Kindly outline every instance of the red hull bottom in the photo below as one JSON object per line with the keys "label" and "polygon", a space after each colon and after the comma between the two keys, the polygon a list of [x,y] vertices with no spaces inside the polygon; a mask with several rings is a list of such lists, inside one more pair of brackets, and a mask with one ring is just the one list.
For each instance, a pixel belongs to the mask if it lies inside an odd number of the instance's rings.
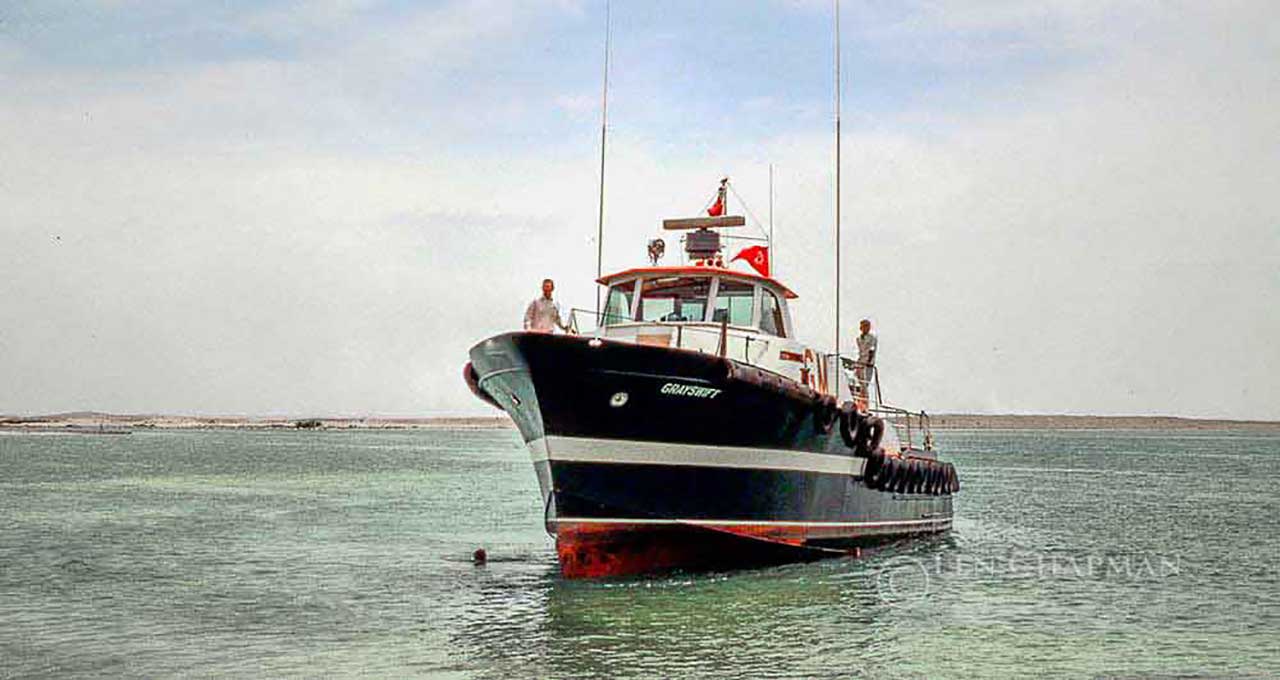
{"label": "red hull bottom", "polygon": [[562,575],[567,578],[591,578],[632,575],[678,569],[701,570],[720,568],[740,568],[812,560],[842,554],[856,554],[856,549],[848,551],[807,546],[801,529],[771,525],[652,524],[616,522],[603,523],[566,521],[558,524],[556,544]]}

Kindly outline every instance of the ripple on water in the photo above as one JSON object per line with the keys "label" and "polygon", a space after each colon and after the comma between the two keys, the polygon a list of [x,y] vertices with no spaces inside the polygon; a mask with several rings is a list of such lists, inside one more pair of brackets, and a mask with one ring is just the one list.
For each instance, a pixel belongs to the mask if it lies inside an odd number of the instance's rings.
{"label": "ripple on water", "polygon": [[[861,557],[754,570],[593,581],[559,579],[527,455],[513,431],[458,431],[298,433],[144,432],[125,438],[6,436],[0,451],[0,648],[6,671],[21,675],[427,675],[516,678],[610,676],[767,677],[982,677],[1024,675],[1267,674],[1280,665],[1272,631],[1280,628],[1279,437],[1235,434],[944,432],[939,441],[961,470],[964,485],[951,535],[868,551]],[[486,566],[471,564],[471,551],[483,545],[490,555]]]}

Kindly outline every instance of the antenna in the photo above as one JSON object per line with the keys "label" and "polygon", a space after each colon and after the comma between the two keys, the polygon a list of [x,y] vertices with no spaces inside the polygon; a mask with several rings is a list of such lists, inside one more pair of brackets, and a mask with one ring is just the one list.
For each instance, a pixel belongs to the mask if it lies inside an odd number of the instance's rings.
{"label": "antenna", "polygon": [[774,223],[773,215],[774,211],[774,166],[771,162],[769,165],[769,215],[768,219],[769,225],[768,241],[767,244],[769,248],[769,256],[771,263],[771,273],[776,274],[776,251],[774,247],[773,229]]}
{"label": "antenna", "polygon": [[[598,211],[597,255],[597,279],[602,278],[602,260],[605,178],[608,78],[609,71],[611,2],[606,1],[606,25],[603,74],[600,158],[600,177]],[[600,324],[601,300],[600,285],[596,285],[596,320]]]}
{"label": "antenna", "polygon": [[841,220],[841,90],[840,63],[841,59],[840,44],[840,13],[839,0],[833,0],[834,5],[835,49],[835,230],[835,343],[834,352],[839,363],[840,347],[840,310],[841,244],[840,234]]}

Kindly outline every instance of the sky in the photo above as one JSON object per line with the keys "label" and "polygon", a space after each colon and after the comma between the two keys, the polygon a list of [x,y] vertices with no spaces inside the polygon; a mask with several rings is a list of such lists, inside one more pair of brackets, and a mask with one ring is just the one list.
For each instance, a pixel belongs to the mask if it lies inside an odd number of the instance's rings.
{"label": "sky", "polygon": [[[564,307],[594,308],[604,2],[385,1],[0,0],[0,413],[29,414],[87,409],[126,413],[427,416],[493,413],[468,392],[460,376],[471,344],[515,327],[543,277],[554,277]],[[842,2],[842,336],[849,345],[859,318],[871,317],[880,336],[879,361],[886,399],[933,412],[1123,414],[1280,419],[1280,5],[1271,1]],[[776,275],[801,295],[792,307],[801,338],[828,349],[834,339],[833,10],[830,2],[617,0],[612,4],[604,252],[605,271],[639,265],[663,218],[696,214],[727,175],[741,197],[730,208],[768,222],[768,166],[773,165]]]}

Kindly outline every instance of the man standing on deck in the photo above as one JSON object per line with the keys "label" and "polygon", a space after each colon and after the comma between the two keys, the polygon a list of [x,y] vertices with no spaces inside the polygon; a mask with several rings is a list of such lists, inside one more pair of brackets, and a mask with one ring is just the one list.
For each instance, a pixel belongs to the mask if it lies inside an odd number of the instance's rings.
{"label": "man standing on deck", "polygon": [[534,299],[528,306],[525,313],[523,326],[525,330],[544,333],[551,333],[558,327],[568,333],[569,327],[561,321],[560,306],[551,298],[554,287],[553,279],[543,279],[542,286],[542,296]]}
{"label": "man standing on deck", "polygon": [[856,367],[856,376],[864,395],[867,387],[873,375],[878,339],[876,335],[871,332],[871,322],[865,318],[860,321],[859,327],[861,334],[855,339],[858,350],[858,357]]}

